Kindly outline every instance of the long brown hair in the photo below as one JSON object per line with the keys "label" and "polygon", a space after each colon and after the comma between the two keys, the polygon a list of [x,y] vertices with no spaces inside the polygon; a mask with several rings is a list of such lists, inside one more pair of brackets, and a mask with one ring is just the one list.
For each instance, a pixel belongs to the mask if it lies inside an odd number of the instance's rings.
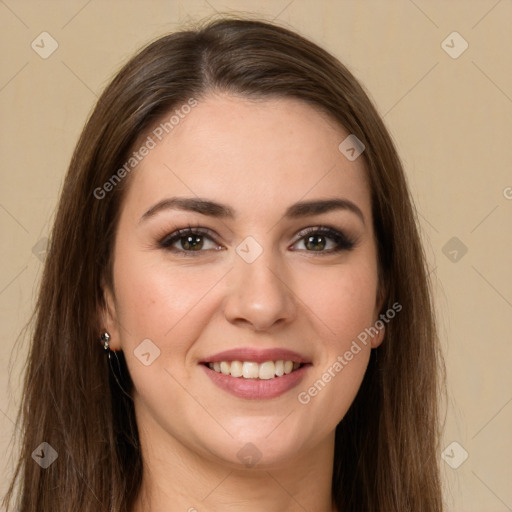
{"label": "long brown hair", "polygon": [[[435,326],[428,273],[403,169],[392,141],[382,121],[362,87],[344,65],[317,45],[286,29],[260,21],[226,18],[208,22],[205,26],[164,36],[144,48],[124,66],[101,96],[80,137],[66,177],[52,233],[35,314],[35,321],[18,421],[21,437],[21,453],[4,505],[12,503],[17,485],[16,506],[22,512],[129,511],[141,484],[142,462],[133,406],[116,381],[98,339],[102,327],[98,312],[104,305],[102,282],[111,283],[111,256],[120,206],[129,176],[111,188],[101,199],[96,193],[128,159],[136,141],[166,113],[194,98],[199,99],[214,90],[252,97],[284,96],[299,99],[327,113],[333,120],[366,145],[363,153],[371,186],[373,219],[378,247],[381,287],[385,292],[383,312],[399,302],[403,310],[387,325],[385,342],[372,353],[363,383],[350,409],[336,429],[334,467],[332,485],[334,501],[341,512],[438,512],[443,509],[438,464],[438,398],[443,368]],[[58,452],[58,462],[43,470],[30,455],[44,440]],[[128,391],[132,385],[121,355],[121,368]]]}

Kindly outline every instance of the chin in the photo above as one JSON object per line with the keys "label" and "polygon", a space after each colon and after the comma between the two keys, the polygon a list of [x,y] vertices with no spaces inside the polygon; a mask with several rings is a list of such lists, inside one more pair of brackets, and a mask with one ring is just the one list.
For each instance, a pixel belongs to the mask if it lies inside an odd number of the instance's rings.
{"label": "chin", "polygon": [[282,432],[277,433],[278,429],[269,435],[269,431],[263,431],[257,428],[248,429],[242,434],[226,442],[223,438],[223,442],[209,447],[209,451],[217,461],[227,465],[234,469],[253,469],[258,470],[283,468],[297,457],[298,453],[303,445],[302,441],[291,435],[289,428],[283,428]]}

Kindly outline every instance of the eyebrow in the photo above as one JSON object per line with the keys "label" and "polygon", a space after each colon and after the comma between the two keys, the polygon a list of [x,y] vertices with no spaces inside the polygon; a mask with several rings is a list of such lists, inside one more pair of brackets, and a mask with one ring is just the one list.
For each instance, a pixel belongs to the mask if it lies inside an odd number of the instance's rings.
{"label": "eyebrow", "polygon": [[[174,209],[195,212],[204,215],[225,219],[234,219],[236,216],[235,211],[229,206],[201,198],[174,197],[159,201],[142,215],[140,222],[147,220],[163,210]],[[356,204],[349,200],[340,198],[333,199],[317,200],[297,202],[289,207],[284,214],[284,218],[289,219],[295,219],[325,213],[336,210],[347,210],[357,215],[365,225],[365,219],[361,210]]]}

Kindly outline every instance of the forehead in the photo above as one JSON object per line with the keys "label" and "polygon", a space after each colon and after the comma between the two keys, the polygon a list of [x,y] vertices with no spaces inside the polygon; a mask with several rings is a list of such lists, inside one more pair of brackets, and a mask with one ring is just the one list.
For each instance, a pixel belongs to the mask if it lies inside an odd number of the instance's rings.
{"label": "forehead", "polygon": [[[148,134],[154,141],[154,146],[138,165],[130,178],[132,182],[125,200],[133,209],[138,211],[167,196],[192,195],[211,198],[230,205],[242,215],[260,211],[279,210],[294,202],[321,197],[344,197],[357,203],[366,215],[371,215],[367,174],[363,157],[350,162],[337,147],[350,134],[329,117],[302,101],[290,98],[251,99],[228,95],[211,95],[199,100],[195,107],[181,112],[168,127],[160,141],[153,130]],[[163,117],[159,123],[166,123],[179,108],[179,104]]]}

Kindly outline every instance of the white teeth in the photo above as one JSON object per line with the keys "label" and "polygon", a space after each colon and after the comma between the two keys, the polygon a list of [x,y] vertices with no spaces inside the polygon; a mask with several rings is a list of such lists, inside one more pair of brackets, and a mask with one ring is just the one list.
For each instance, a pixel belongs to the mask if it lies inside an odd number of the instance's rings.
{"label": "white teeth", "polygon": [[[236,377],[242,377],[243,373],[243,366],[242,362],[238,361],[232,361],[230,366],[230,372],[231,376]],[[229,365],[230,364],[228,361],[227,365]]]}
{"label": "white teeth", "polygon": [[244,379],[245,378],[258,378],[259,374],[259,367],[258,363],[254,362],[243,362],[243,368],[242,370]]}
{"label": "white teeth", "polygon": [[300,363],[289,360],[278,360],[276,361],[266,361],[260,364],[249,361],[225,361],[212,363],[208,363],[209,368],[217,372],[239,378],[240,377],[253,379],[258,378],[263,380],[267,380],[288,374],[300,367]]}
{"label": "white teeth", "polygon": [[267,380],[273,378],[275,375],[275,366],[274,362],[270,361],[268,361],[259,365],[259,378],[262,379]]}

